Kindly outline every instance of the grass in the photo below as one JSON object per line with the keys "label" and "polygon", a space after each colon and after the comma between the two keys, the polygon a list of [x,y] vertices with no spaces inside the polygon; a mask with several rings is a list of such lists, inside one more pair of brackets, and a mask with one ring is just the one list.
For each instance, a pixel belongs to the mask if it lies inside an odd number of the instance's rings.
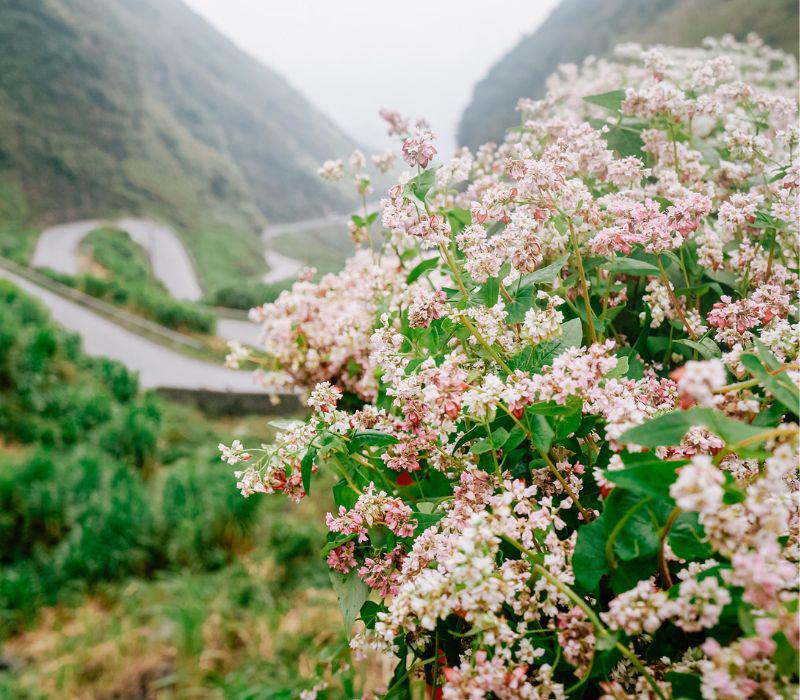
{"label": "grass", "polygon": [[39,231],[34,224],[29,206],[21,186],[16,180],[10,177],[0,177],[0,256],[7,257],[20,264],[27,264],[35,246]]}
{"label": "grass", "polygon": [[[295,506],[282,496],[245,499],[236,491],[231,467],[220,462],[215,443],[237,437],[249,444],[272,440],[275,431],[256,415],[210,421],[195,411],[138,391],[136,377],[114,362],[83,356],[77,337],[52,324],[41,305],[0,280],[0,629],[1,651],[0,698],[242,698],[291,698],[323,677],[332,682],[338,698],[356,670],[332,676],[327,663],[348,651],[341,619],[320,549],[325,540],[324,513],[333,503],[315,497]],[[315,484],[321,493],[331,494],[331,474],[319,474]],[[359,675],[382,678],[376,667],[360,667]]]}

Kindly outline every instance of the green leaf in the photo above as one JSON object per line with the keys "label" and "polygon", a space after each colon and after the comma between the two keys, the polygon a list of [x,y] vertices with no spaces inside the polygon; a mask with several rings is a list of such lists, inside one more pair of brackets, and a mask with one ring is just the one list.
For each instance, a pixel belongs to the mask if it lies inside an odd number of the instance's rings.
{"label": "green leaf", "polygon": [[443,512],[429,513],[415,512],[413,516],[417,523],[415,529],[414,538],[420,534],[425,530],[434,525],[443,518],[444,514]]}
{"label": "green leaf", "polygon": [[516,425],[511,431],[507,440],[502,446],[505,452],[509,452],[522,443],[526,438],[526,434],[520,426]]}
{"label": "green leaf", "polygon": [[544,453],[548,453],[554,437],[554,432],[544,415],[530,414],[526,412],[525,416],[528,427],[531,434],[533,445],[540,451]]}
{"label": "green leaf", "polygon": [[332,488],[335,504],[337,508],[341,506],[348,510],[354,507],[357,500],[358,496],[344,479],[340,479]]}
{"label": "green leaf", "polygon": [[487,307],[492,307],[497,303],[499,295],[500,283],[499,277],[489,277],[480,290],[480,298],[483,304]]}
{"label": "green leaf", "polygon": [[772,372],[780,368],[782,364],[781,362],[774,354],[763,342],[758,339],[754,339],[754,345],[760,358],[767,369]]}
{"label": "green leaf", "polygon": [[617,355],[617,365],[604,376],[608,379],[611,378],[620,378],[626,376],[629,368],[629,359],[627,355]]}
{"label": "green leaf", "polygon": [[415,266],[409,273],[406,279],[406,283],[410,284],[417,280],[421,275],[437,266],[439,261],[438,257],[434,257],[422,261]]}
{"label": "green leaf", "polygon": [[669,546],[678,557],[688,560],[705,560],[713,556],[713,552],[706,540],[703,526],[699,523],[698,514],[685,512],[679,515],[675,520],[668,536]]}
{"label": "green leaf", "polygon": [[789,640],[784,631],[780,631],[772,638],[776,641],[777,647],[773,656],[773,660],[780,675],[790,678],[797,674],[798,664],[800,660],[798,657],[798,652]]}
{"label": "green leaf", "polygon": [[708,336],[697,341],[686,339],[673,340],[673,344],[679,344],[697,350],[701,357],[708,360],[721,358],[722,352],[718,345]]}
{"label": "green leaf", "polygon": [[367,629],[374,629],[375,623],[377,620],[378,613],[388,611],[387,606],[368,600],[361,606],[359,618],[364,622]]}
{"label": "green leaf", "polygon": [[468,442],[478,437],[485,436],[486,434],[486,429],[484,425],[476,425],[461,436],[454,445],[453,452],[455,452]]}
{"label": "green leaf", "polygon": [[751,375],[784,406],[797,416],[800,402],[800,392],[797,387],[785,373],[775,376],[771,375],[763,365],[758,357],[751,353],[744,353],[738,358]]}
{"label": "green leaf", "polygon": [[627,274],[633,276],[637,276],[660,275],[659,268],[650,263],[633,258],[627,257],[616,257],[608,267],[609,271],[617,272]]}
{"label": "green leaf", "polygon": [[[614,489],[604,503],[604,518],[606,525],[606,534],[608,538],[605,545],[606,559],[611,552],[624,561],[650,558],[658,552],[659,539],[650,509],[651,499],[623,489]],[[614,568],[613,560],[610,564]]]}
{"label": "green leaf", "polygon": [[672,462],[661,461],[657,463],[644,466],[639,466],[616,471],[604,471],[604,478],[630,491],[657,499],[670,500],[669,491],[670,486],[677,478],[676,468],[685,462],[676,463]]}
{"label": "green leaf", "polygon": [[665,680],[671,684],[671,697],[675,700],[693,700],[702,698],[701,687],[701,677],[696,674],[683,672],[669,671],[665,675]]}
{"label": "green leaf", "polygon": [[479,440],[472,444],[469,451],[471,454],[478,455],[490,452],[493,448],[492,442],[488,439],[484,438]]}
{"label": "green leaf", "polygon": [[619,113],[626,94],[626,90],[615,90],[608,92],[584,97],[583,100],[591,104],[597,105],[612,112]]}
{"label": "green leaf", "polygon": [[658,416],[643,424],[628,430],[620,438],[621,442],[640,445],[651,448],[664,445],[677,445],[689,429],[696,426],[704,426],[723,439],[729,445],[753,438],[763,432],[761,428],[736,421],[713,409],[701,407],[695,407],[685,411],[675,411]]}
{"label": "green leaf", "polygon": [[331,583],[338,600],[344,623],[346,633],[349,637],[352,628],[359,616],[361,609],[369,594],[369,588],[357,575],[355,571],[344,575],[331,570],[329,572]]}
{"label": "green leaf", "polygon": [[594,521],[579,528],[576,544],[573,555],[572,564],[576,581],[585,591],[590,592],[596,590],[602,577],[610,571],[605,556],[605,547],[606,537],[604,515]]}
{"label": "green leaf", "polygon": [[356,452],[366,446],[385,446],[398,443],[400,441],[394,436],[380,431],[368,429],[364,429],[356,432],[348,444],[348,451],[351,453]]}
{"label": "green leaf", "polygon": [[534,300],[536,297],[536,289],[532,286],[523,287],[511,294],[512,300],[507,307],[507,323],[514,324],[523,322],[526,312],[534,306]]}
{"label": "green leaf", "polygon": [[310,495],[310,483],[312,470],[316,456],[316,449],[313,447],[309,447],[301,462],[301,475],[303,488],[307,496]]}
{"label": "green leaf", "polygon": [[620,156],[623,157],[633,156],[642,157],[642,150],[644,143],[639,132],[634,130],[618,126],[613,127],[603,134],[609,148]]}
{"label": "green leaf", "polygon": [[414,195],[419,200],[424,202],[428,191],[434,186],[436,179],[436,168],[430,168],[409,180],[406,186],[408,192]]}
{"label": "green leaf", "polygon": [[536,284],[546,284],[550,285],[555,279],[568,259],[569,254],[562,256],[552,263],[546,266],[526,275],[521,279],[520,286],[524,287]]}

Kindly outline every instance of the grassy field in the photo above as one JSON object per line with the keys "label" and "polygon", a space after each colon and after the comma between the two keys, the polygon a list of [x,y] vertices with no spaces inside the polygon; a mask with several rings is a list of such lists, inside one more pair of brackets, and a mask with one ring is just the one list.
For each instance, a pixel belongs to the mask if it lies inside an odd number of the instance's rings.
{"label": "grassy field", "polygon": [[[347,649],[341,619],[319,551],[325,539],[323,513],[333,505],[317,499],[295,506],[282,497],[243,499],[235,488],[230,467],[220,462],[215,443],[238,437],[251,443],[270,440],[274,431],[258,416],[211,420],[193,410],[139,391],[135,377],[118,364],[84,356],[77,338],[51,322],[42,307],[7,282],[0,285],[0,698],[290,698],[326,674],[312,650],[322,645],[328,662]],[[322,476],[319,492],[330,493]]]}

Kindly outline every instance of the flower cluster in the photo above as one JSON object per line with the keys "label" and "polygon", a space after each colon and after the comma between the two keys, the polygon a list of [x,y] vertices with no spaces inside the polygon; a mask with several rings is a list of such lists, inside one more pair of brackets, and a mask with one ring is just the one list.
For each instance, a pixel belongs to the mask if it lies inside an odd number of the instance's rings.
{"label": "flower cluster", "polygon": [[[800,559],[798,456],[798,194],[800,190],[795,59],[751,39],[741,44],[728,37],[694,49],[618,47],[613,58],[558,69],[545,100],[521,100],[522,123],[501,145],[489,144],[436,167],[431,130],[394,112],[382,112],[410,169],[360,225],[384,246],[359,249],[340,274],[299,283],[253,315],[263,322],[265,359],[297,388],[310,392],[308,422],[294,424],[264,450],[220,446],[226,463],[248,462],[236,476],[243,494],[283,492],[295,501],[306,496],[317,468],[337,475],[325,556],[348,622],[361,615],[350,644],[356,658],[379,652],[397,657],[396,671],[386,682],[387,698],[407,697],[416,681],[441,698],[770,698],[796,695],[799,639],[797,566]],[[336,180],[345,163],[326,162],[321,173]],[[233,345],[231,362],[249,359]],[[372,158],[381,170],[390,157]]]}

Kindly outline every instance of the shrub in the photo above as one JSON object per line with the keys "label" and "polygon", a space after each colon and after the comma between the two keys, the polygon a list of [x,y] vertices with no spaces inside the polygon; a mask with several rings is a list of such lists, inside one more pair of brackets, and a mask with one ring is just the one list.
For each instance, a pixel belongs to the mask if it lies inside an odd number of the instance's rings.
{"label": "shrub", "polygon": [[[222,447],[243,495],[282,493],[297,502],[306,497],[323,468],[338,475],[324,552],[348,631],[361,619],[350,645],[359,655],[376,649],[398,658],[385,698],[411,698],[410,677],[423,675],[433,698],[789,697],[797,691],[798,391],[798,144],[795,60],[752,41],[741,45],[728,38],[699,49],[620,47],[617,61],[592,61],[554,76],[547,100],[519,102],[524,121],[500,147],[490,144],[435,168],[431,132],[385,111],[391,132],[403,136],[402,156],[416,174],[393,187],[382,203],[383,251],[360,251],[343,273],[314,284],[304,279],[262,311],[268,338],[267,359],[310,393],[311,420],[288,426],[270,448]],[[375,236],[374,215],[352,218],[357,237]],[[369,403],[354,411],[343,411],[343,391],[356,393]],[[320,174],[338,180],[345,173],[342,161],[329,161]],[[362,172],[364,157],[356,151],[349,160],[354,173]]]}
{"label": "shrub", "polygon": [[208,448],[200,455],[197,448],[211,428],[200,419],[149,394],[139,395],[137,377],[115,362],[83,356],[78,338],[51,323],[42,307],[0,279],[0,436],[4,443],[37,444],[37,450],[0,451],[0,639],[27,624],[41,605],[72,600],[104,581],[116,581],[133,576],[149,576],[159,569],[216,569],[229,560],[235,547],[245,546],[256,519],[256,504],[244,502],[226,486],[227,476],[210,463]]}

